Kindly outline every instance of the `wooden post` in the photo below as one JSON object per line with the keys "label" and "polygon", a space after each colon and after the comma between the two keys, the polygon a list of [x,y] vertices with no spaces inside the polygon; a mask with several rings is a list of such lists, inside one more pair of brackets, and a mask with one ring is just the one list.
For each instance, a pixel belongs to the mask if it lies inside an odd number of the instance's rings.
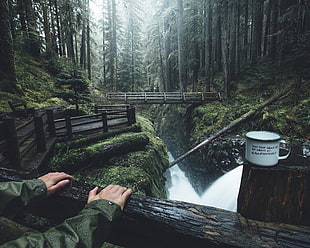
{"label": "wooden post", "polygon": [[66,120],[66,124],[67,136],[70,140],[71,139],[73,138],[72,126],[71,123],[71,119],[70,117],[66,117],[65,120]]}
{"label": "wooden post", "polygon": [[46,141],[44,131],[44,127],[43,120],[42,116],[35,116],[34,119],[35,132],[37,147],[37,151],[38,153],[42,153],[42,152],[46,151]]}
{"label": "wooden post", "polygon": [[[310,169],[307,163],[307,166],[300,165],[300,162],[295,162],[299,160],[292,155],[291,155],[290,159],[272,167],[255,166],[248,164],[244,164],[238,199],[238,212],[246,218],[269,222],[279,222],[300,225],[310,226]],[[287,165],[284,163],[290,163]]]}
{"label": "wooden post", "polygon": [[133,105],[132,107],[131,107],[127,109],[127,113],[128,125],[131,125],[136,123],[135,108]]}
{"label": "wooden post", "polygon": [[102,116],[103,130],[104,133],[108,132],[108,129],[107,116],[106,112],[102,112]]}
{"label": "wooden post", "polygon": [[95,105],[95,112],[97,115],[98,111],[98,105]]}
{"label": "wooden post", "polygon": [[17,133],[16,128],[15,121],[12,117],[11,119],[6,119],[5,122],[5,132],[7,143],[7,149],[6,154],[9,161],[13,168],[21,168],[22,163],[21,162],[21,157],[19,149],[19,145],[17,137]]}
{"label": "wooden post", "polygon": [[46,111],[47,115],[48,128],[50,136],[51,137],[56,137],[56,130],[55,126],[54,113],[52,109],[50,109]]}

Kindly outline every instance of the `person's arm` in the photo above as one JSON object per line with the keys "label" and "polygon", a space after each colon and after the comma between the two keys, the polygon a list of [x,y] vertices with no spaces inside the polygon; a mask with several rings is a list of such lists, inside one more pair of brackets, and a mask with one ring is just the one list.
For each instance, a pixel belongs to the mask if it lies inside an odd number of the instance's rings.
{"label": "person's arm", "polygon": [[112,221],[120,216],[123,208],[128,198],[132,192],[131,190],[117,185],[110,185],[97,194],[98,187],[89,192],[88,204],[77,216],[67,219],[62,224],[50,229],[44,233],[34,233],[30,235],[22,237],[16,240],[7,243],[0,247],[5,248],[14,247],[18,248],[29,247],[60,248],[85,247],[101,247],[103,243],[106,239],[110,229]]}
{"label": "person's arm", "polygon": [[49,173],[37,179],[25,180],[18,182],[0,182],[0,215],[9,218],[14,218],[15,215],[21,211],[31,202],[39,201],[43,199],[62,188],[69,183],[69,179],[73,179],[73,177],[67,174],[55,172],[56,173]]}

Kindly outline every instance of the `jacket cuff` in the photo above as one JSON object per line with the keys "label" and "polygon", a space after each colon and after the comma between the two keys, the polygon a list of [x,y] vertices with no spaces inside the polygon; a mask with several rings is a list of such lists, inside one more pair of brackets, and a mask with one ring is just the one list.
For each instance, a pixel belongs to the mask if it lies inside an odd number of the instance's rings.
{"label": "jacket cuff", "polygon": [[28,189],[31,193],[31,198],[30,196],[31,202],[35,202],[40,201],[47,198],[47,189],[45,184],[42,180],[38,179],[32,179],[28,180],[23,180]]}
{"label": "jacket cuff", "polygon": [[86,211],[90,209],[96,210],[100,212],[110,221],[112,221],[118,218],[122,215],[122,211],[120,206],[119,205],[107,200],[101,199],[103,200],[97,200],[93,201],[85,206],[85,208],[81,211]]}

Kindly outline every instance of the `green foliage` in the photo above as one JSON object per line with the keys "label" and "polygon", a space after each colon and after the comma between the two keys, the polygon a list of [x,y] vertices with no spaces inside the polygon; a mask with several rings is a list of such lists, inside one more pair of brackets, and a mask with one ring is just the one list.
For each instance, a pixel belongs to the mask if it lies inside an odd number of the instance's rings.
{"label": "green foliage", "polygon": [[58,76],[58,78],[56,84],[55,84],[58,90],[58,96],[66,101],[71,104],[75,104],[77,112],[79,109],[79,104],[83,104],[84,103],[89,102],[89,98],[85,95],[89,95],[89,83],[81,71],[74,67],[67,71],[63,70]]}

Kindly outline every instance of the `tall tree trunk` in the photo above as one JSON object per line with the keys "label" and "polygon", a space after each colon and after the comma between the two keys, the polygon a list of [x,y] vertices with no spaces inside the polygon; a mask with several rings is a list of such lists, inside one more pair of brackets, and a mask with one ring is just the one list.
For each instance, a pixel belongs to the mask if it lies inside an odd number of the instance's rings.
{"label": "tall tree trunk", "polygon": [[55,10],[54,5],[52,1],[53,0],[49,0],[50,15],[51,25],[51,43],[52,49],[54,52],[54,53],[58,54],[58,50],[56,34],[56,29],[55,22],[56,24],[55,17]]}
{"label": "tall tree trunk", "polygon": [[16,84],[17,84],[16,76],[15,63],[13,43],[10,24],[8,4],[8,0],[2,0],[0,3],[0,61],[0,90],[12,93],[17,93],[18,91]]}
{"label": "tall tree trunk", "polygon": [[52,49],[51,32],[50,28],[50,24],[48,16],[48,8],[47,3],[46,1],[42,1],[43,19],[44,33],[45,37],[46,49],[46,53],[49,55],[51,55]]}
{"label": "tall tree trunk", "polygon": [[278,21],[279,9],[278,0],[274,0],[273,2],[272,0],[272,8],[271,31],[271,40],[270,53],[269,53],[271,58],[274,59],[276,58],[277,54],[277,50],[278,32]]}
{"label": "tall tree trunk", "polygon": [[237,31],[236,29],[237,35],[236,53],[236,62],[235,69],[237,74],[239,74],[241,69],[241,38],[242,36],[240,30],[240,25],[241,5],[240,0],[238,0],[236,4],[237,6]]}
{"label": "tall tree trunk", "polygon": [[[191,67],[193,76],[192,81],[192,91],[195,92],[196,90],[196,85],[198,85],[198,80],[200,68],[201,68],[200,65],[199,61],[203,59],[200,57],[199,41],[198,37],[194,39],[193,48],[193,62],[191,63]],[[194,25],[193,29],[194,34],[198,34],[199,32],[200,27],[199,20],[200,16],[199,15],[199,9],[203,6],[199,6],[199,3],[195,1],[193,4],[194,18]],[[202,37],[205,35],[203,31]],[[203,9],[205,8],[204,6]]]}
{"label": "tall tree trunk", "polygon": [[111,47],[111,75],[113,88],[116,92],[118,90],[117,79],[117,29],[116,31],[117,27],[116,22],[117,22],[116,17],[116,4],[115,0],[112,0],[112,6],[111,23],[112,28]]}
{"label": "tall tree trunk", "polygon": [[26,11],[27,29],[28,36],[27,45],[27,49],[31,56],[38,57],[40,54],[40,45],[39,34],[37,30],[37,22],[32,0],[25,0]]}
{"label": "tall tree trunk", "polygon": [[102,69],[103,87],[106,82],[106,41],[105,18],[105,0],[103,0],[102,15]]}
{"label": "tall tree trunk", "polygon": [[63,41],[62,30],[60,24],[61,20],[60,22],[61,15],[59,15],[59,12],[57,0],[54,0],[55,12],[56,21],[57,25],[57,29],[58,43],[58,53],[60,56],[64,55],[63,50],[63,45],[64,47]]}
{"label": "tall tree trunk", "polygon": [[[164,54],[165,62],[164,60],[165,67],[165,71],[166,85],[164,82],[164,89],[165,91],[169,91],[173,88],[172,85],[172,76],[171,61],[169,58],[170,51],[171,49],[171,44],[170,37],[171,36],[168,35],[164,36]],[[163,27],[165,33],[168,33],[169,27],[169,23],[167,19],[165,18],[164,22]],[[168,7],[169,9],[169,0],[164,0],[162,8],[162,11],[165,11]]]}
{"label": "tall tree trunk", "polygon": [[248,0],[245,0],[244,3],[244,32],[243,47],[244,55],[243,60],[244,64],[247,64],[248,58],[248,48],[249,50],[248,43],[248,38],[249,34],[248,29],[249,21],[248,10],[249,12],[248,5]]}
{"label": "tall tree trunk", "polygon": [[184,67],[183,54],[183,0],[179,0],[177,1],[178,9],[178,22],[177,26],[178,46],[178,63],[179,81],[179,89],[182,93],[185,90],[184,85],[185,87],[183,80]]}
{"label": "tall tree trunk", "polygon": [[17,0],[17,10],[19,17],[20,25],[24,41],[26,42],[27,40],[28,35],[27,30],[26,19],[26,15],[25,8],[26,10],[25,1],[23,0]]}
{"label": "tall tree trunk", "polygon": [[86,29],[85,20],[83,20],[82,32],[81,36],[80,53],[80,67],[84,69],[85,71],[86,67]]}
{"label": "tall tree trunk", "polygon": [[131,66],[130,64],[131,72],[131,82],[133,90],[134,91],[136,90],[135,69],[135,56],[134,51],[135,53],[134,44],[134,32],[132,16],[130,18],[130,40],[131,48],[130,46],[131,52],[130,51],[131,61]]}
{"label": "tall tree trunk", "polygon": [[89,0],[87,2],[87,28],[86,26],[87,32],[87,65],[88,79],[90,80],[92,79],[91,62],[91,54],[90,35],[90,15]]}
{"label": "tall tree trunk", "polygon": [[271,2],[269,1],[265,4],[267,4],[266,15],[265,29],[264,33],[263,56],[267,56],[268,54],[268,50],[270,43],[269,45],[270,36],[270,32],[271,14]]}
{"label": "tall tree trunk", "polygon": [[217,13],[216,32],[216,53],[215,51],[216,55],[215,58],[217,70],[216,71],[218,72],[222,70],[222,32],[223,34],[222,25],[222,20],[221,7],[221,3],[219,0],[217,3]]}
{"label": "tall tree trunk", "polygon": [[211,87],[210,88],[212,77],[212,51],[212,1],[210,0],[211,1],[208,0],[206,3],[206,32],[205,45],[206,43],[205,52],[205,88],[206,92],[209,92]]}
{"label": "tall tree trunk", "polygon": [[228,34],[229,36],[228,23],[229,19],[228,12],[228,4],[227,0],[222,0],[222,23],[223,27],[222,38],[222,48],[223,64],[224,84],[224,91],[226,94],[228,98],[230,94],[230,76],[229,55],[230,57],[229,48],[229,39]]}
{"label": "tall tree trunk", "polygon": [[252,60],[255,60],[257,57],[261,57],[262,53],[262,40],[263,20],[263,1],[265,0],[256,0],[254,4],[253,28],[253,41],[252,46],[253,44],[252,53]]}
{"label": "tall tree trunk", "polygon": [[74,27],[72,15],[73,15],[73,10],[72,6],[69,6],[70,10],[68,12],[67,10],[68,16],[66,17],[68,21],[66,29],[67,29],[66,37],[67,53],[68,58],[70,58],[74,64],[76,62],[75,60],[74,43],[74,30],[73,25]]}
{"label": "tall tree trunk", "polygon": [[13,17],[14,16],[16,15],[13,13],[12,0],[8,0],[9,14],[10,21],[11,31],[12,36],[13,40],[16,38],[16,26],[15,21]]}
{"label": "tall tree trunk", "polygon": [[237,66],[236,60],[237,54],[236,56],[237,50],[237,38],[238,40],[237,29],[238,22],[237,19],[237,0],[230,4],[231,13],[230,16],[230,24],[231,24],[229,29],[231,30],[230,40],[229,59],[229,64],[231,76],[232,77],[234,78],[236,74],[236,64]]}

